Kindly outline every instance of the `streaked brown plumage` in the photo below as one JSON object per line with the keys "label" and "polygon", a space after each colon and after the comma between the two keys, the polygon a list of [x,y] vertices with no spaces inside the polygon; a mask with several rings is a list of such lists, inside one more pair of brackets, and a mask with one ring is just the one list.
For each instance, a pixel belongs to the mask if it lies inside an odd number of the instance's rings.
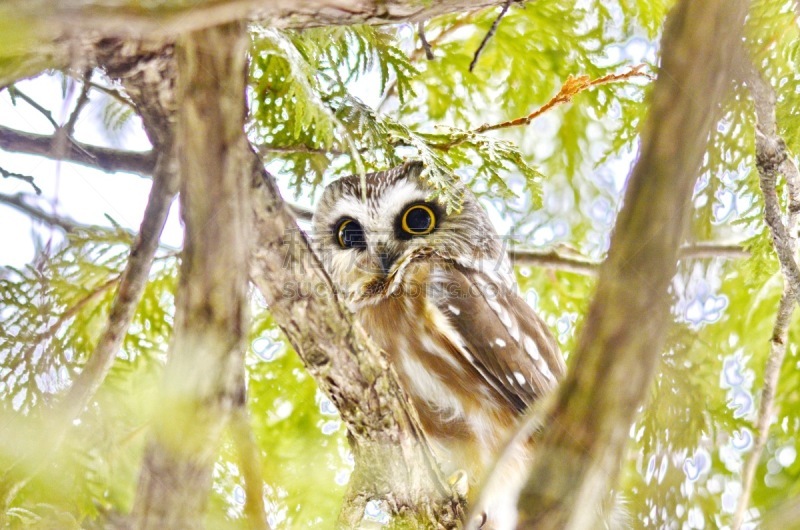
{"label": "streaked brown plumage", "polygon": [[[551,391],[566,369],[555,340],[544,323],[518,294],[513,272],[498,235],[475,197],[465,188],[462,211],[449,214],[430,197],[432,192],[419,177],[423,167],[418,163],[408,163],[390,170],[366,175],[366,193],[358,176],[346,177],[330,184],[322,195],[314,217],[314,245],[332,279],[353,312],[395,366],[403,384],[420,413],[421,420],[447,472],[466,470],[471,484],[479,482],[521,414],[533,402]],[[528,448],[520,448],[518,458],[510,464],[507,481],[481,506],[488,516],[487,527],[502,529],[514,527],[515,507],[504,487],[518,487]]]}

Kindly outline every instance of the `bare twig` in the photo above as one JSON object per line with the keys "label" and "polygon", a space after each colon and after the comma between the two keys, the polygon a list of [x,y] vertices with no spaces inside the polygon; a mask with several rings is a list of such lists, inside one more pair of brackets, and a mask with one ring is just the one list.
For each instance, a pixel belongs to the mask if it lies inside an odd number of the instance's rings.
{"label": "bare twig", "polygon": [[129,107],[134,108],[134,104],[129,98],[119,91],[109,87],[90,81],[89,84],[91,88],[103,93],[114,99],[120,103]]}
{"label": "bare twig", "polygon": [[123,171],[146,175],[152,174],[155,162],[155,155],[154,151],[144,152],[136,152],[119,150],[95,146],[78,142],[71,142],[67,151],[60,154],[56,148],[57,135],[42,135],[24,132],[0,125],[0,148],[6,151],[43,156],[55,160],[65,160],[109,172]]}
{"label": "bare twig", "polygon": [[[515,266],[535,266],[588,275],[596,275],[602,262],[591,261],[584,258],[564,255],[555,250],[543,251],[538,251],[523,249],[513,249],[509,251],[509,256]],[[738,259],[750,255],[741,246],[735,245],[708,243],[699,243],[682,246],[678,254],[681,259],[698,259],[711,258]]]}
{"label": "bare twig", "polygon": [[[777,130],[775,111],[776,94],[772,87],[752,63],[747,70],[747,81],[755,107],[757,124],[756,157],[765,203],[765,213],[774,217],[768,223],[773,230],[773,245],[782,245],[786,248],[775,250],[780,254],[795,256],[797,246],[796,235],[798,216],[800,212],[800,177],[793,160]],[[742,492],[739,497],[732,526],[733,530],[739,530],[744,522],[752,493],[757,468],[768,439],[770,426],[774,413],[774,405],[781,368],[785,356],[789,324],[795,308],[795,299],[800,286],[787,277],[784,268],[784,288],[779,304],[771,339],[770,352],[767,359],[758,415],[755,427],[757,434],[753,448],[746,462],[741,476]],[[774,216],[776,211],[780,212],[780,205],[773,186],[778,172],[786,177],[789,200],[787,222],[785,228],[786,238],[775,237]],[[776,157],[775,153],[765,153],[760,151],[777,145],[784,152],[776,156],[781,161],[776,169],[764,162]]]}
{"label": "bare twig", "polygon": [[59,125],[53,117],[51,112],[42,106],[32,98],[27,95],[14,85],[7,86],[11,99],[19,98],[26,102],[30,106],[36,110],[53,126],[54,130],[59,129]]}
{"label": "bare twig", "polygon": [[424,27],[424,21],[420,20],[417,25],[417,29],[418,33],[421,43],[422,49],[425,51],[426,59],[430,61],[434,59],[434,56],[432,48],[426,37]]}
{"label": "bare twig", "polygon": [[582,92],[601,85],[638,78],[653,79],[652,75],[642,70],[648,65],[640,64],[623,73],[609,74],[592,80],[588,75],[582,75],[575,77],[569,76],[560,89],[558,93],[546,103],[526,116],[494,124],[485,124],[457,136],[451,141],[438,144],[432,144],[432,147],[442,150],[447,150],[468,140],[471,136],[494,130],[520,126],[527,126],[536,118],[553,108],[569,102],[577,95]]}
{"label": "bare twig", "polygon": [[[472,11],[462,15],[448,27],[442,30],[432,39],[427,42],[432,51],[434,46],[443,41],[445,37],[450,35],[460,28],[471,22],[476,12]],[[386,104],[394,94],[397,86],[397,80],[393,79],[388,85],[382,98],[375,108],[376,112],[380,113]],[[415,48],[410,55],[410,60],[414,61],[419,59],[422,52],[425,52],[424,45],[419,48]]]}
{"label": "bare twig", "polygon": [[65,138],[70,138],[74,132],[74,128],[82,110],[89,101],[89,93],[91,86],[91,80],[92,70],[88,69],[84,74],[82,82],[82,89],[73,109],[65,124],[59,129],[66,135]]}
{"label": "bare twig", "polygon": [[16,173],[6,170],[0,166],[0,175],[4,178],[12,178],[16,179],[21,180],[29,184],[34,190],[37,195],[41,195],[42,191],[35,183],[33,176]]}
{"label": "bare twig", "polygon": [[74,220],[68,218],[55,215],[29,204],[24,199],[25,195],[21,194],[10,195],[4,194],[0,194],[0,203],[9,206],[34,218],[41,221],[50,226],[60,228],[66,232],[71,232],[82,226]]}
{"label": "bare twig", "polygon": [[514,0],[506,0],[501,8],[500,12],[487,33],[482,40],[479,46],[475,52],[472,60],[469,66],[469,71],[472,72],[480,55],[488,42],[495,33],[501,20],[505,15]]}

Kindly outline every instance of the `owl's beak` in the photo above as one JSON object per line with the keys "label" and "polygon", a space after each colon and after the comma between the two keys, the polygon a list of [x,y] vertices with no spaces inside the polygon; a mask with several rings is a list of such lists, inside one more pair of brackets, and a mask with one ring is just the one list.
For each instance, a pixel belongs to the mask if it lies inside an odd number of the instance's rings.
{"label": "owl's beak", "polygon": [[373,255],[377,258],[376,260],[384,276],[388,276],[399,255],[396,253],[389,252],[384,246],[381,245],[376,247]]}

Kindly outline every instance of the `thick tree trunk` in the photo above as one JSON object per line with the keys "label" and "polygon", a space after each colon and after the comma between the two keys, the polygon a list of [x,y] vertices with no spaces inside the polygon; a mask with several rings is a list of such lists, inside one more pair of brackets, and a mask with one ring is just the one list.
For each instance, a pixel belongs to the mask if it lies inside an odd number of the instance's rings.
{"label": "thick tree trunk", "polygon": [[175,324],[161,397],[154,419],[153,433],[146,450],[134,510],[136,528],[197,528],[202,527],[219,437],[233,407],[244,400],[240,382],[243,375],[243,356],[247,326],[247,298],[250,219],[249,167],[244,156],[247,146],[242,134],[245,114],[246,48],[248,42],[244,24],[237,23],[189,34],[180,39],[176,50],[178,70],[176,144],[179,166],[182,214],[185,225],[185,236],[176,306]]}
{"label": "thick tree trunk", "polygon": [[678,250],[690,215],[692,190],[719,105],[731,81],[731,61],[737,48],[747,6],[745,0],[682,0],[671,12],[664,33],[661,70],[655,84],[650,111],[642,133],[641,154],[631,176],[612,239],[609,256],[601,268],[597,288],[569,372],[544,420],[544,431],[528,482],[519,500],[521,528],[552,529],[559,528],[581,529],[590,528],[603,495],[615,483],[636,411],[645,398],[657,364],[669,320],[667,288],[675,273]]}

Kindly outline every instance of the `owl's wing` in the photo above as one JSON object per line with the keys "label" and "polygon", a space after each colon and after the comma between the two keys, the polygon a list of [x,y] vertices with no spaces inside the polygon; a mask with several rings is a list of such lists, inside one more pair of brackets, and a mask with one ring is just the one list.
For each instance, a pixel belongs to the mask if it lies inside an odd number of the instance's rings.
{"label": "owl's wing", "polygon": [[435,268],[429,279],[428,300],[448,319],[452,343],[462,357],[460,361],[470,364],[472,374],[476,371],[482,379],[513,407],[520,411],[554,388],[565,372],[565,364],[554,337],[541,319],[517,292],[509,285],[496,281],[496,276],[488,272],[464,268],[453,263]]}

